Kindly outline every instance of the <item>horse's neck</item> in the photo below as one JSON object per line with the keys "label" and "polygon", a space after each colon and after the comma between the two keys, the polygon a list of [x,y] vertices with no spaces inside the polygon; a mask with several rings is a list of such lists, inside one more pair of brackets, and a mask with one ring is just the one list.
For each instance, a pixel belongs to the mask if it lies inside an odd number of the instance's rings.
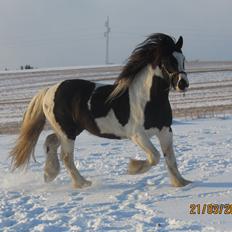
{"label": "horse's neck", "polygon": [[[130,87],[130,91],[133,96],[138,96],[140,97],[142,101],[150,101],[154,96],[158,97],[164,94],[168,99],[168,91],[167,86],[163,85],[162,84],[158,86],[156,85],[158,81],[162,82],[166,82],[162,78],[162,72],[160,68],[157,66],[154,70],[151,65],[147,65],[141,72],[137,74],[137,76],[134,81]],[[155,77],[156,78],[158,79],[156,81]],[[160,88],[158,90],[157,86],[158,87]]]}

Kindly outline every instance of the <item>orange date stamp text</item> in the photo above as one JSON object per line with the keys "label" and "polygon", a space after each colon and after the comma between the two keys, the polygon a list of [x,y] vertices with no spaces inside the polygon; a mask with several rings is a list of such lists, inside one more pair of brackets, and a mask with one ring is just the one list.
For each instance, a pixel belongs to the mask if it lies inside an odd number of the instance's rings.
{"label": "orange date stamp text", "polygon": [[232,204],[190,204],[189,209],[189,214],[194,215],[207,215],[205,214],[212,215],[223,215],[221,214],[228,215],[232,215]]}

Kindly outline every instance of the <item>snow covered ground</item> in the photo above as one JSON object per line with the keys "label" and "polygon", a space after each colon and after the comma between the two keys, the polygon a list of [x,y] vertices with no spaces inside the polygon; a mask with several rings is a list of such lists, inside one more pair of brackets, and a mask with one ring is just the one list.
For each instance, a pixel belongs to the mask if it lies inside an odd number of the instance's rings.
{"label": "snow covered ground", "polygon": [[[232,212],[226,213],[224,209],[219,213],[210,215],[202,212],[204,204],[232,204],[232,136],[231,132],[232,124],[232,117],[223,118],[188,120],[175,120],[173,127],[177,160],[181,172],[186,178],[194,181],[191,185],[181,188],[175,188],[170,185],[163,158],[158,165],[145,174],[133,176],[127,175],[127,164],[130,157],[144,158],[143,152],[128,140],[109,140],[95,137],[85,133],[77,138],[75,153],[76,163],[83,175],[94,182],[90,188],[80,190],[72,189],[69,177],[63,167],[59,177],[52,183],[46,185],[43,181],[43,173],[44,155],[42,145],[47,132],[41,135],[36,152],[37,163],[31,162],[28,172],[9,173],[10,161],[8,157],[9,150],[14,142],[16,135],[0,135],[1,152],[0,169],[0,231],[47,231],[51,232],[72,231],[123,231],[127,232],[152,231],[232,231]],[[194,210],[195,214],[190,214],[190,204],[200,204],[201,212]],[[153,141],[160,150],[155,137]]]}

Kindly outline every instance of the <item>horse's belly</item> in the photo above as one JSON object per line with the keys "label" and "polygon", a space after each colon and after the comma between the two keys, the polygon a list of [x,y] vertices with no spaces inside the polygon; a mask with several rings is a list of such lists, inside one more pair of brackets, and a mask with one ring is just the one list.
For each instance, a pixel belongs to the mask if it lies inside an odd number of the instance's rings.
{"label": "horse's belly", "polygon": [[122,126],[116,117],[113,111],[114,110],[110,110],[108,114],[105,117],[95,118],[95,122],[97,125],[100,131],[100,134],[109,134],[117,136],[115,137],[126,138],[127,136],[127,124],[124,126]]}

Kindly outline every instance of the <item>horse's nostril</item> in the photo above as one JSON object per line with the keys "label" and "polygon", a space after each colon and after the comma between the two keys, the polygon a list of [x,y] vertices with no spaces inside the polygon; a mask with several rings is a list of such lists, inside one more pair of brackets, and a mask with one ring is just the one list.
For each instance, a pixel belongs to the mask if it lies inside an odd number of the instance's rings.
{"label": "horse's nostril", "polygon": [[178,83],[178,87],[180,90],[184,90],[186,87],[187,89],[189,85],[185,80],[181,79]]}

